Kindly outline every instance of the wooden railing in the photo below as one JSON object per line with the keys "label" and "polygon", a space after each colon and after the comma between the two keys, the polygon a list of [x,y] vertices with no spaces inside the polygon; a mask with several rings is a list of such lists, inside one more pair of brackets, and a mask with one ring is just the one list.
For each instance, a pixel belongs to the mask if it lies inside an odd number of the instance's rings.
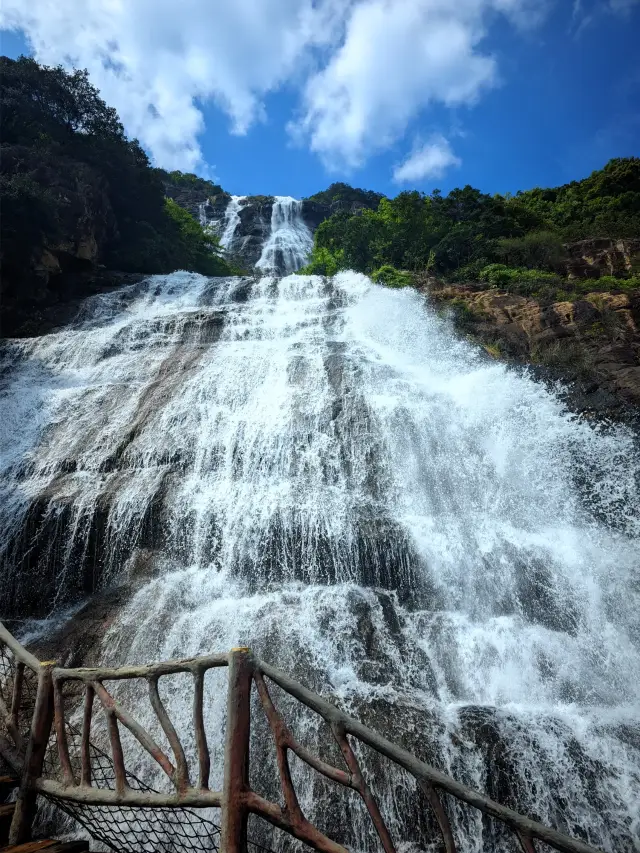
{"label": "wooden railing", "polygon": [[[0,685],[0,718],[6,732],[0,736],[0,752],[20,777],[18,802],[11,830],[11,843],[28,840],[37,793],[79,805],[160,808],[199,808],[215,806],[221,809],[221,848],[224,853],[246,853],[248,815],[255,814],[313,848],[328,853],[348,853],[348,849],[319,830],[303,815],[290,771],[289,752],[327,778],[360,794],[385,853],[395,853],[394,841],[365,778],[349,738],[359,741],[408,771],[427,798],[439,827],[445,853],[456,853],[456,842],[440,795],[443,791],[507,826],[518,840],[524,853],[536,853],[536,839],[563,853],[600,853],[592,846],[567,836],[510,809],[447,776],[370,729],[274,667],[254,657],[248,648],[235,648],[228,653],[135,667],[66,669],[36,660],[0,623],[0,650],[13,666]],[[325,762],[297,741],[272,700],[269,681],[319,715],[329,725],[344,760],[343,769]],[[283,804],[271,802],[252,790],[249,780],[249,746],[251,723],[251,692],[254,684],[275,743]],[[204,680],[207,670],[228,667],[227,710],[222,791],[209,789],[211,758],[204,721]],[[193,681],[193,725],[198,757],[198,781],[191,780],[183,745],[160,697],[159,679],[179,673],[189,673]],[[147,682],[150,705],[171,748],[171,758],[105,687],[103,682],[141,679]],[[120,727],[126,728],[170,780],[170,793],[140,790],[129,787]],[[105,714],[111,760],[116,774],[114,790],[96,787],[92,780],[91,724],[97,706]],[[71,756],[67,736],[65,685],[73,685],[83,698],[80,756]],[[56,749],[62,778],[52,780],[42,770],[47,749]],[[35,685],[33,700],[25,702],[25,685]],[[26,730],[24,713],[31,715]],[[48,741],[55,731],[55,746]]]}

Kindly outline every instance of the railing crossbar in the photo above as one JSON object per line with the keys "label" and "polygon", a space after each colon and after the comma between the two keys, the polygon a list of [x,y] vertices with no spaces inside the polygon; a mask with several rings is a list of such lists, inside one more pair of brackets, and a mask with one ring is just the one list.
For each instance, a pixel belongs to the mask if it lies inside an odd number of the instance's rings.
{"label": "railing crossbar", "polygon": [[[14,660],[10,700],[0,696],[0,715],[9,737],[0,736],[0,752],[21,776],[20,793],[11,832],[12,844],[28,838],[36,792],[77,805],[155,809],[218,807],[222,809],[222,853],[245,853],[248,815],[252,812],[323,853],[348,853],[346,848],[320,831],[304,816],[294,786],[289,763],[289,751],[326,778],[360,794],[385,853],[397,853],[391,834],[363,773],[350,738],[376,751],[410,774],[433,812],[446,853],[456,853],[455,838],[440,794],[444,792],[504,824],[513,833],[524,853],[536,853],[534,840],[542,841],[561,853],[602,853],[585,842],[569,837],[523,815],[444,774],[366,726],[276,668],[254,657],[248,648],[233,649],[229,653],[167,661],[144,666],[63,668],[39,662],[0,624],[0,646],[9,650]],[[251,789],[249,780],[250,698],[254,682],[274,740],[284,806],[269,801]],[[332,766],[297,741],[275,706],[265,678],[328,722],[347,769]],[[211,757],[204,724],[204,681],[207,670],[228,666],[226,741],[223,791],[210,791]],[[192,719],[197,750],[198,783],[192,786],[185,750],[160,695],[159,681],[163,676],[189,672],[193,686]],[[174,755],[175,764],[131,713],[112,697],[104,681],[146,680],[149,703]],[[165,773],[174,788],[169,794],[129,787],[119,725],[123,725]],[[114,787],[98,787],[93,783],[91,730],[96,698],[105,715]],[[67,682],[83,684],[83,705],[79,752],[80,773],[77,779],[68,743],[64,688]],[[29,738],[21,734],[25,678],[29,671],[37,676],[37,692],[31,712]],[[62,779],[47,778],[42,766],[52,729],[55,735]]]}

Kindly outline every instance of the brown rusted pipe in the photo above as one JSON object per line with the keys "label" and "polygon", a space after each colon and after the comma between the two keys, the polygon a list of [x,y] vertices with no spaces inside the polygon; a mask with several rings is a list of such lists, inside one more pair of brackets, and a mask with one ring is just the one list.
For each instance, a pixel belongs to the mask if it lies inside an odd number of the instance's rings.
{"label": "brown rusted pipe", "polygon": [[21,751],[23,746],[19,723],[19,716],[24,678],[25,663],[16,659],[15,674],[13,684],[12,701],[10,715],[10,719],[7,723],[7,727],[14,740],[17,750]]}
{"label": "brown rusted pipe", "polygon": [[351,773],[354,786],[365,803],[375,829],[379,837],[385,853],[395,853],[395,847],[387,827],[383,819],[376,801],[371,792],[362,773],[356,757],[350,745],[343,727],[338,723],[331,726],[335,738],[343,754],[346,763]]}
{"label": "brown rusted pipe", "polygon": [[91,746],[90,737],[92,717],[93,702],[95,693],[92,685],[86,683],[85,688],[82,731],[81,738],[81,784],[85,786],[90,786],[92,781],[91,760]]}
{"label": "brown rusted pipe", "polygon": [[456,853],[456,847],[455,842],[448,817],[445,811],[439,796],[436,790],[430,783],[423,780],[418,780],[418,784],[428,800],[437,820],[445,846],[445,853]]}
{"label": "brown rusted pipe", "polygon": [[54,679],[53,687],[54,693],[54,717],[58,752],[63,775],[63,783],[68,786],[76,784],[71,764],[65,723],[64,704],[62,689],[64,682]]}
{"label": "brown rusted pipe", "polygon": [[190,785],[187,762],[183,748],[176,731],[159,696],[158,681],[159,676],[155,675],[148,679],[150,701],[153,709],[168,740],[176,760],[175,785],[179,792],[184,792]]}
{"label": "brown rusted pipe", "polygon": [[603,853],[587,843],[571,838],[498,803],[485,795],[455,780],[420,760],[403,748],[398,746],[343,712],[326,700],[267,663],[260,661],[259,669],[283,689],[330,722],[342,723],[347,732],[407,770],[418,780],[425,780],[484,813],[493,817],[529,837],[540,839],[562,853]]}
{"label": "brown rusted pipe", "polygon": [[198,787],[201,789],[208,789],[209,785],[210,771],[210,756],[204,724],[203,712],[204,700],[204,680],[205,670],[199,667],[194,673],[194,690],[193,719],[199,763],[199,770]]}
{"label": "brown rusted pipe", "polygon": [[[113,736],[117,734],[116,748],[122,749],[117,746],[120,742],[117,724],[118,719],[129,730],[148,753],[160,766],[172,782],[175,780],[176,770],[168,757],[139,723],[123,708],[119,705],[101,683],[95,681],[93,687],[107,715],[110,737],[112,737],[112,750],[114,745]],[[115,721],[115,730],[111,724],[111,720]],[[114,753],[114,762],[116,757]]]}
{"label": "brown rusted pipe", "polygon": [[348,849],[342,845],[330,839],[307,821],[303,826],[293,824],[283,813],[281,807],[268,801],[253,791],[249,791],[246,797],[246,804],[249,811],[262,817],[273,825],[285,831],[309,845],[312,849],[328,853],[349,853]]}

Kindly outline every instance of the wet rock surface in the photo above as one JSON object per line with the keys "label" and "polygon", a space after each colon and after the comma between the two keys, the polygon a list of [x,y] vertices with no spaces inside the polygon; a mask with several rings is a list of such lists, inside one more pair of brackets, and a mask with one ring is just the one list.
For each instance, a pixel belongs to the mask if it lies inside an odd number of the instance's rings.
{"label": "wet rock surface", "polygon": [[[554,395],[516,370],[506,370],[461,342],[414,291],[373,287],[359,274],[323,278],[210,279],[179,273],[96,298],[80,323],[57,335],[8,343],[3,391],[14,427],[2,504],[3,544],[10,544],[0,584],[3,606],[18,601],[31,614],[63,616],[63,603],[80,609],[31,646],[37,654],[72,665],[141,663],[250,645],[256,654],[327,697],[377,731],[458,779],[540,819],[613,850],[632,850],[637,736],[625,710],[636,700],[637,591],[635,583],[636,465],[632,439],[624,428],[598,431],[567,413]],[[431,813],[406,775],[363,748],[358,753],[395,835],[409,846],[427,848],[436,833]],[[360,849],[377,850],[366,813],[294,762],[303,809],[319,826]],[[515,841],[475,814],[447,803],[462,853],[480,849],[516,853]],[[302,743],[341,766],[330,732],[274,689],[274,699]],[[277,769],[264,718],[257,713],[252,754],[256,789],[277,798]],[[221,767],[226,693],[212,677],[206,697],[213,768]],[[166,695],[172,719],[189,732],[193,695],[169,684]],[[148,703],[123,691],[119,696],[150,731],[156,724]],[[594,322],[597,304],[574,309],[575,324]],[[271,829],[263,827],[255,839],[273,847]]]}
{"label": "wet rock surface", "polygon": [[572,385],[566,392],[572,407],[587,415],[633,419],[640,404],[640,291],[625,293],[607,293],[595,292],[573,302],[558,302],[546,305],[533,298],[484,289],[479,285],[446,285],[435,281],[422,289],[431,301],[442,309],[450,308],[461,329],[485,344],[493,355],[507,357],[523,364],[530,364],[535,375],[548,380],[560,379]]}

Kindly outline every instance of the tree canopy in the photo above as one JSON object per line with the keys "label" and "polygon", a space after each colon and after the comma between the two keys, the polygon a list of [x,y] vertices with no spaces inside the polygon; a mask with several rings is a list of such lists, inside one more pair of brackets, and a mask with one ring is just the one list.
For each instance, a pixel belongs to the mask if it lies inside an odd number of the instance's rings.
{"label": "tree canopy", "polygon": [[313,255],[304,272],[326,273],[330,270],[350,268],[371,274],[385,266],[412,271],[429,270],[442,276],[461,279],[478,279],[482,270],[492,264],[557,273],[564,258],[563,244],[568,241],[599,237],[618,238],[640,236],[640,158],[617,158],[585,179],[552,189],[536,189],[517,193],[514,197],[486,194],[468,185],[454,190],[444,196],[437,189],[428,195],[415,191],[401,193],[393,199],[380,197],[376,208],[337,212],[320,224],[315,234]]}
{"label": "tree canopy", "polygon": [[[137,140],[127,138],[116,111],[107,105],[89,79],[87,71],[44,67],[26,56],[16,60],[0,57],[2,130],[2,191],[4,202],[1,233],[4,278],[15,282],[28,280],[29,272],[45,248],[54,250],[61,239],[68,241],[91,221],[91,233],[99,247],[99,261],[112,268],[138,272],[165,272],[184,267],[207,274],[230,274],[232,268],[220,257],[216,239],[206,233],[190,215],[165,200],[162,170],[152,168],[147,156]],[[220,188],[195,176],[170,173],[178,182],[198,187],[201,182],[216,191]]]}

